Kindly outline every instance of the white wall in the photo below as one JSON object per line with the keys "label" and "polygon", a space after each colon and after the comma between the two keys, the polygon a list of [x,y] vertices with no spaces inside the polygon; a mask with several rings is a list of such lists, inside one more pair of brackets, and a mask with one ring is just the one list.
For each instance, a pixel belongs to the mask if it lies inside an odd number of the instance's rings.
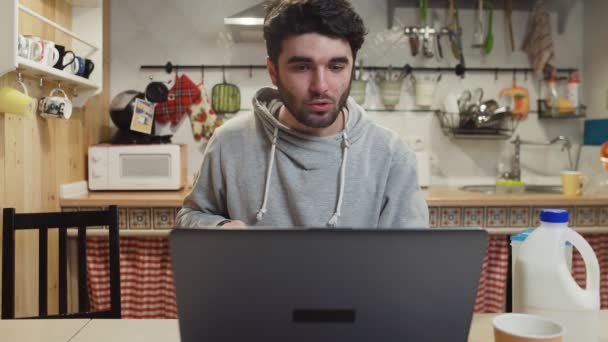
{"label": "white wall", "polygon": [[608,34],[605,27],[606,14],[608,13],[608,2],[604,0],[587,0],[585,3],[584,18],[584,48],[585,52],[584,61],[585,91],[588,95],[587,100],[589,116],[598,118],[601,117],[608,117]]}
{"label": "white wall", "polygon": [[[163,64],[167,61],[182,64],[262,64],[266,55],[263,42],[231,44],[221,37],[225,34],[223,18],[255,4],[261,0],[181,0],[169,2],[158,0],[125,0],[112,2],[111,57],[111,96],[127,89],[144,90],[150,76],[164,81],[173,77],[162,72],[141,72],[138,67],[143,64]],[[396,112],[372,111],[382,107],[377,97],[377,87],[372,83],[368,88],[366,107],[370,109],[369,114],[381,124],[394,129],[408,141],[413,137],[421,138],[433,157],[431,183],[436,184],[464,184],[493,182],[497,172],[498,155],[512,145],[506,141],[474,140],[450,140],[442,134],[437,120],[431,112],[419,113],[412,112],[414,98],[405,86]],[[457,63],[450,54],[448,44],[444,41],[444,51],[449,57],[441,62],[411,58],[405,37],[397,30],[386,30],[386,1],[352,0],[354,6],[362,16],[370,32],[359,56],[368,65],[388,65],[401,66],[408,63],[414,66],[453,66]],[[523,146],[522,151],[523,180],[530,182],[557,183],[559,171],[567,167],[567,159],[558,146]],[[583,4],[578,2],[570,14],[564,35],[556,35],[556,14],[552,13],[558,67],[583,67]],[[504,67],[527,67],[527,56],[519,51],[511,53],[507,46],[505,25],[502,12],[495,12],[494,19],[495,48],[491,55],[486,58],[472,48],[465,51],[467,66]],[[531,113],[528,118],[520,123],[516,131],[523,139],[543,141],[558,135],[568,136],[576,143],[581,140],[581,122],[577,120],[539,120],[537,114]],[[511,85],[512,74],[500,75],[496,81],[493,74],[469,74],[463,81],[452,74],[444,74],[435,96],[438,105],[449,92],[459,93],[463,90],[482,86],[487,97],[495,97],[500,89]],[[190,175],[194,173],[200,165],[204,145],[193,140],[189,121],[185,117],[177,127],[160,127],[160,134],[174,134],[173,142],[189,144]],[[239,85],[242,95],[242,108],[249,109],[251,96],[259,87],[272,84],[264,70],[254,70],[252,79],[248,75],[248,71],[227,71],[227,81]],[[471,45],[475,12],[470,10],[462,10],[461,18],[464,28],[463,44]],[[528,12],[514,12],[513,19],[516,44],[520,46],[527,24]],[[399,8],[395,14],[395,25],[416,25],[416,13],[413,9]],[[536,108],[538,84],[529,79],[525,83],[522,75],[518,75],[518,83],[530,89],[532,109]],[[205,71],[205,82],[208,91],[221,80],[221,72]],[[186,73],[196,82],[200,80],[200,71]],[[441,22],[445,23],[446,10],[436,10]]]}

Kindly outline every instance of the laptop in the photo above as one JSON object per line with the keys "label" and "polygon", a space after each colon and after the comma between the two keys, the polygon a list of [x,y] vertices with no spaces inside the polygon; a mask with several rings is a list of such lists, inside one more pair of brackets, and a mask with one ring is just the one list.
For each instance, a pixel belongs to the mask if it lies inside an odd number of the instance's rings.
{"label": "laptop", "polygon": [[414,342],[467,341],[481,269],[486,247],[487,233],[480,229],[410,229],[396,230],[314,229],[174,229],[170,235],[170,249],[174,272],[179,324],[182,342],[298,341],[331,342],[349,341]]}

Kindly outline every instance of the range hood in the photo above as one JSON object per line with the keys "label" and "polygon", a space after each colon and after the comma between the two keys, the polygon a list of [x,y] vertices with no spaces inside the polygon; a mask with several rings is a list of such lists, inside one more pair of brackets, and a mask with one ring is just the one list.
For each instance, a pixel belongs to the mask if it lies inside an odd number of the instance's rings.
{"label": "range hood", "polygon": [[224,24],[229,30],[235,42],[244,42],[249,41],[258,42],[263,41],[263,27],[265,14],[264,3],[260,3],[224,19]]}

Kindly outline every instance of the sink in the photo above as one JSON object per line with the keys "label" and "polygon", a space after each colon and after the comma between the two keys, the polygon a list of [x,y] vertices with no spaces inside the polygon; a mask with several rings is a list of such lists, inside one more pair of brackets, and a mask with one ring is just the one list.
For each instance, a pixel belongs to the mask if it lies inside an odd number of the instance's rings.
{"label": "sink", "polygon": [[[560,185],[525,185],[524,193],[550,193],[561,194],[562,190]],[[486,193],[491,194],[496,193],[496,185],[466,185],[459,188],[464,191]]]}

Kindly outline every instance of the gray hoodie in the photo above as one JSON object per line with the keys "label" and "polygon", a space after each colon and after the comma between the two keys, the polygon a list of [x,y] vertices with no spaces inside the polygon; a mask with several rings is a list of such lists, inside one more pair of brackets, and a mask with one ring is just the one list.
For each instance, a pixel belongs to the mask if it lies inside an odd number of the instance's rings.
{"label": "gray hoodie", "polygon": [[336,135],[324,137],[305,135],[283,125],[274,115],[281,106],[277,90],[263,87],[253,98],[254,114],[237,116],[218,129],[208,143],[200,172],[192,191],[185,199],[176,221],[178,227],[212,227],[226,219],[241,220],[251,226],[280,227],[319,227],[384,228],[429,227],[428,208],[417,183],[415,155],[406,148],[396,133],[373,123],[350,97],[347,103],[346,129]]}

